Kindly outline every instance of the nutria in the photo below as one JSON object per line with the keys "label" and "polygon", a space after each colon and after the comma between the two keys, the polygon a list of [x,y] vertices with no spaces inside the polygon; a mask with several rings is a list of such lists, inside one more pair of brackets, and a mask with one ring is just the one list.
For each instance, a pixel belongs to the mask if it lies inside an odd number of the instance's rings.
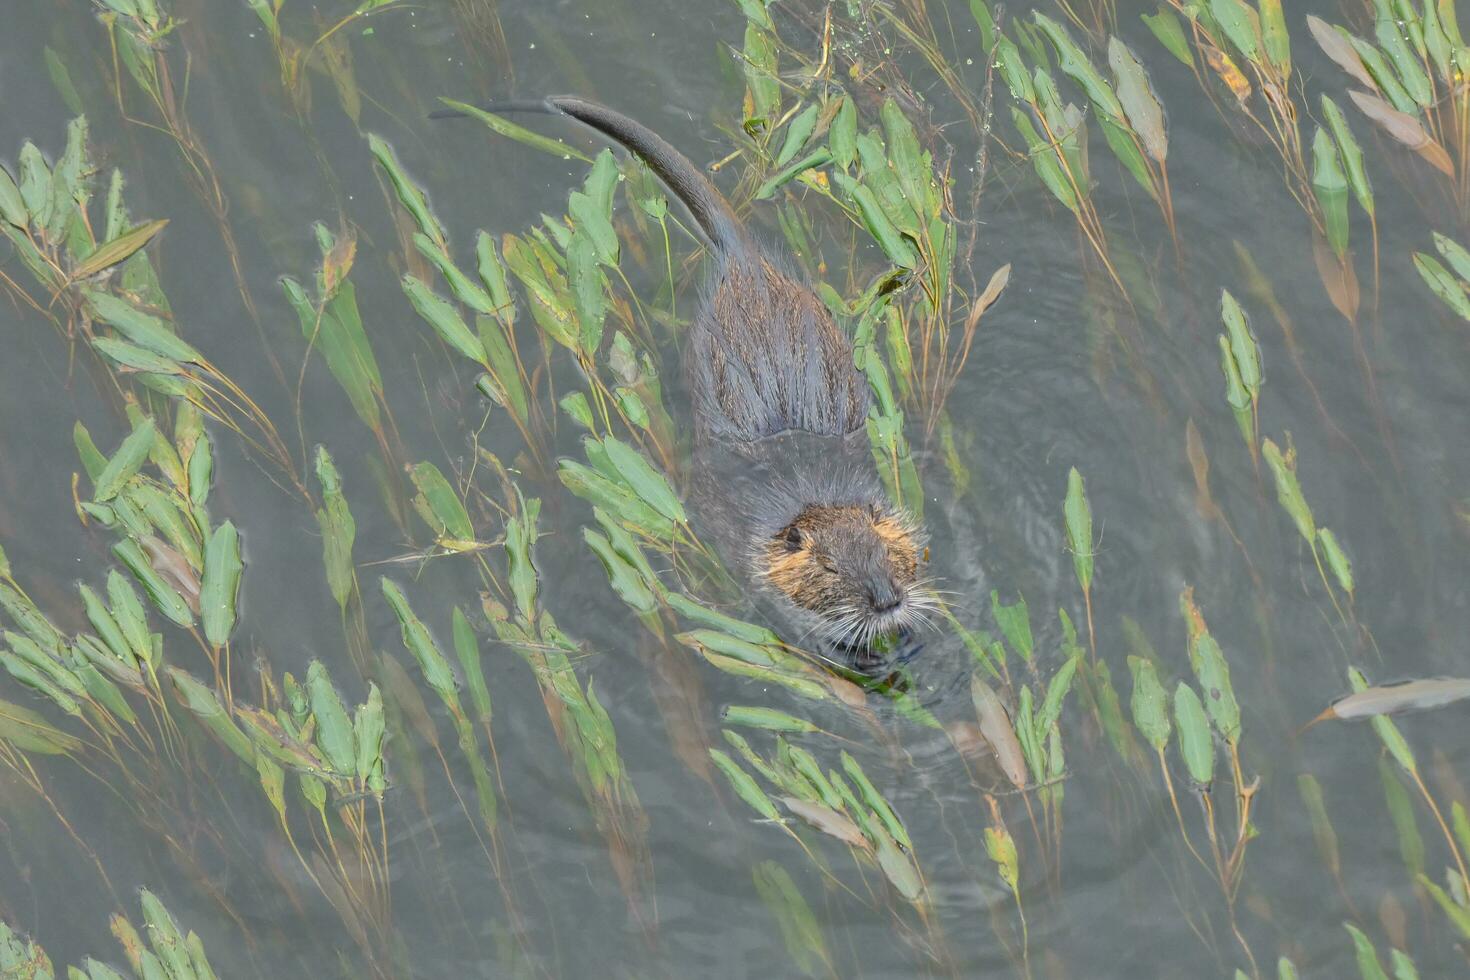
{"label": "nutria", "polygon": [[867,381],[855,367],[851,343],[817,295],[763,252],[712,182],[689,159],[647,127],[599,104],[565,96],[489,106],[492,111],[530,111],[571,116],[614,140],[638,156],[684,202],[709,245],[715,267],[685,345],[684,368],[695,411],[692,498],[696,519],[761,598],[773,602],[798,631],[795,642],[814,637],[847,665],[867,669],[881,666],[887,656],[877,651],[925,620],[937,601],[920,572],[926,556],[922,531],[909,515],[891,505],[876,477],[864,425],[871,401]]}

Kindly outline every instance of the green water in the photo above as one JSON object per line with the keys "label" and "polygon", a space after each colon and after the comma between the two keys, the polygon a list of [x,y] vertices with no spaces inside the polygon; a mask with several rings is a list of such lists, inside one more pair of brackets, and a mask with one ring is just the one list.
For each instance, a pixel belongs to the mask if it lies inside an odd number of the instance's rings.
{"label": "green water", "polygon": [[[0,157],[13,175],[27,138],[56,162],[74,114],[87,116],[97,218],[116,167],[132,222],[169,219],[147,250],[178,332],[259,408],[203,420],[214,456],[207,520],[239,528],[244,568],[227,648],[172,625],[139,589],[167,663],[242,707],[283,704],[276,692],[319,659],[351,713],[376,683],[388,705],[382,783],[333,792],[320,815],[284,762],[284,825],[255,768],[207,733],[170,684],[127,696],[140,720],[123,735],[0,674],[0,696],[82,742],[55,756],[0,737],[0,919],[65,965],[93,957],[125,967],[109,917],[140,919],[136,889],[148,887],[203,944],[218,976],[964,976],[1115,977],[1275,976],[1283,955],[1305,976],[1357,976],[1352,924],[1389,960],[1397,947],[1429,978],[1465,974],[1470,923],[1454,855],[1470,849],[1466,705],[1398,717],[1422,791],[1367,722],[1306,723],[1349,690],[1349,666],[1373,682],[1464,675],[1470,611],[1470,329],[1427,289],[1410,255],[1435,252],[1432,232],[1470,240],[1451,182],[1353,107],[1347,77],[1311,39],[1308,13],[1373,37],[1372,3],[1288,0],[1286,14],[1305,168],[1298,183],[1271,138],[1268,100],[1253,90],[1247,117],[1198,51],[1192,71],[1139,20],[1156,5],[1122,0],[1108,23],[1142,60],[1166,112],[1172,236],[1163,210],[1115,160],[1085,95],[1044,48],[1063,101],[1087,108],[1089,203],[1106,242],[1100,250],[1034,170],[998,71],[983,140],[987,56],[968,2],[858,3],[774,3],[782,112],[847,91],[866,132],[891,96],[933,159],[958,241],[948,316],[958,334],[977,291],[1008,262],[1009,285],[981,322],[932,430],[921,394],[898,394],[931,534],[931,561],[961,625],[1006,640],[1008,686],[944,623],[889,696],[804,698],[785,687],[719,670],[675,636],[701,626],[661,603],[640,618],[585,543],[593,509],[556,477],[557,459],[587,462],[584,433],[556,403],[608,373],[615,329],[656,364],[670,430],[615,423],[678,486],[691,426],[677,366],[680,334],[700,296],[698,252],[675,205],[664,231],[619,182],[611,216],[622,246],[602,339],[586,365],[544,335],[519,275],[509,279],[534,420],[524,428],[474,386],[483,371],[437,337],[401,288],[406,272],[450,298],[366,137],[382,137],[426,196],[458,268],[474,274],[476,231],[522,236],[582,188],[590,167],[494,134],[473,120],[429,121],[439,101],[576,92],[617,107],[660,131],[742,202],[765,176],[743,126],[749,0],[402,1],[354,19],[350,2],[284,0],[277,42],[249,3],[177,0],[154,52],[172,94],[161,108],[138,86],[93,3],[59,0],[8,9],[0,39]],[[108,455],[128,436],[131,398],[172,435],[179,406],[91,348],[72,282],[57,300],[8,244],[0,245],[0,542],[16,585],[65,636],[92,630],[74,583],[104,592],[121,532],[77,517],[93,490],[73,442],[79,420]],[[831,774],[850,756],[902,822],[848,845],[779,807],[784,827],[744,803],[707,751],[724,750],[773,798],[781,796],[720,734],[730,705],[779,709],[819,729],[786,737]],[[1175,723],[1161,768],[1135,721],[1129,656],[1152,660],[1172,706],[1181,679],[1200,689],[1180,595],[1188,589],[1223,656],[1240,712],[1238,783],[1220,727],[1204,743],[1215,777],[1207,798],[1194,784]],[[761,240],[849,303],[892,264],[846,197],[792,182],[746,211]],[[355,242],[349,277],[380,376],[380,435],[355,411],[320,347],[310,352],[281,276],[317,295],[314,221]],[[1055,728],[1063,753],[1018,792],[977,732],[971,676],[986,677],[1016,715],[1020,687],[1041,698],[1069,658],[1077,672]],[[1313,256],[1311,147],[1325,92],[1344,108],[1374,186],[1375,222],[1350,195],[1347,258]],[[356,590],[340,608],[323,568],[317,445],[334,458],[355,525]],[[1244,437],[1221,375],[1222,288],[1248,313],[1264,377]],[[495,603],[517,612],[513,487],[541,504],[533,555],[540,632],[517,646],[494,628]],[[1350,590],[1280,502],[1263,441],[1289,448],[1315,526],[1330,528],[1352,565]],[[715,584],[691,546],[669,555],[643,540],[662,586],[743,618],[758,615]],[[453,697],[427,680],[378,581],[398,583],[457,675]],[[472,542],[420,517],[410,466],[429,461],[466,502]],[[1092,527],[1089,595],[1084,595],[1063,508],[1073,467],[1083,478]],[[990,591],[1006,606],[1024,596],[1035,650],[1028,664],[996,618]],[[455,643],[472,636],[494,710],[482,719]],[[521,119],[592,158],[604,144],[567,121]],[[1014,893],[986,847],[1002,824],[1019,850]],[[1348,318],[1323,286],[1350,267],[1359,299]],[[1007,36],[1036,9],[1065,22],[1061,6],[1036,1],[1009,11]],[[589,772],[571,730],[622,772]],[[1066,22],[1110,80],[1105,44]],[[777,752],[772,732],[738,729],[764,759]],[[916,325],[922,282],[892,299]],[[1240,786],[1251,787],[1248,840],[1238,846]],[[1110,675],[1124,724],[1112,725],[1102,670]],[[1305,801],[1316,781],[1327,823]]]}

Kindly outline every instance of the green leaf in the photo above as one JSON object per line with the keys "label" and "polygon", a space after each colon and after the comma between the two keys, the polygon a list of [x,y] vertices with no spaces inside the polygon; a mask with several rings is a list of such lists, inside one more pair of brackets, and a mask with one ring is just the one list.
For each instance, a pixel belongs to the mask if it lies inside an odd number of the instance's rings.
{"label": "green leaf", "polygon": [[1194,67],[1194,62],[1192,52],[1183,28],[1177,16],[1169,8],[1161,7],[1158,13],[1152,15],[1144,13],[1140,15],[1144,23],[1165,48],[1178,60],[1188,67]]}
{"label": "green leaf", "polygon": [[1448,263],[1461,280],[1470,280],[1470,253],[1456,242],[1445,235],[1435,232],[1433,236],[1436,249]]}
{"label": "green leaf", "polygon": [[1344,928],[1350,933],[1355,949],[1355,958],[1362,980],[1388,980],[1371,941],[1362,931],[1352,924],[1344,922]]}
{"label": "green leaf", "polygon": [[1422,874],[1425,869],[1425,846],[1414,815],[1414,806],[1392,763],[1380,755],[1379,760],[1379,770],[1387,807],[1396,832],[1401,857],[1411,875]]}
{"label": "green leaf", "polygon": [[1396,21],[1390,17],[1379,17],[1375,24],[1375,34],[1380,50],[1386,54],[1409,97],[1419,106],[1427,108],[1434,104],[1433,86],[1424,71],[1421,58],[1406,42]]}
{"label": "green leaf", "polygon": [[1470,940],[1470,910],[1459,904],[1438,885],[1425,875],[1420,874],[1417,879],[1418,883],[1429,892],[1462,936]]}
{"label": "green leaf", "polygon": [[392,146],[374,134],[368,134],[367,139],[371,153],[387,174],[399,201],[414,219],[421,232],[430,238],[441,250],[447,252],[446,237],[443,229],[432,212],[423,191],[407,175],[403,169]]}
{"label": "green leaf", "polygon": [[919,260],[911,244],[900,233],[879,203],[871,188],[840,173],[833,173],[833,180],[856,204],[865,226],[890,262],[902,268],[909,269],[917,268]]}
{"label": "green leaf", "polygon": [[779,819],[779,813],[773,801],[761,790],[752,777],[724,752],[710,747],[709,753],[715,764],[727,778],[737,795],[765,819],[774,821]]}
{"label": "green leaf", "polygon": [[614,590],[625,603],[640,613],[651,613],[657,608],[658,602],[644,579],[634,567],[622,559],[605,536],[589,528],[583,528],[584,540],[601,562]]}
{"label": "green leaf", "polygon": [[165,673],[172,683],[181,703],[236,755],[248,764],[253,764],[255,757],[255,749],[248,737],[236,726],[215,692],[181,669],[167,666]]}
{"label": "green leaf", "polygon": [[103,502],[113,499],[128,481],[139,472],[143,463],[148,459],[156,433],[152,419],[144,418],[123,442],[96,479],[93,495],[94,501]]}
{"label": "green leaf", "polygon": [[328,764],[337,775],[351,777],[357,770],[357,756],[353,726],[346,709],[325,668],[320,661],[313,660],[309,665],[306,676],[306,688],[316,726],[316,742]]}
{"label": "green leaf", "polygon": [[1349,228],[1347,206],[1348,182],[1341,165],[1337,147],[1326,131],[1319,126],[1315,133],[1312,149],[1314,167],[1312,181],[1315,194],[1323,215],[1328,243],[1340,260],[1344,258],[1347,248]]}
{"label": "green leaf", "polygon": [[1034,642],[1029,616],[1024,596],[1018,596],[1018,600],[1015,604],[1007,606],[1000,602],[998,592],[992,589],[991,596],[992,614],[997,624],[1009,644],[1023,660],[1029,663],[1032,657]]}
{"label": "green leaf", "polygon": [[479,120],[490,127],[491,131],[533,148],[563,159],[579,160],[583,163],[592,163],[591,157],[576,148],[517,125],[509,120],[466,103],[441,96],[440,101],[450,108]]}
{"label": "green leaf", "polygon": [[791,120],[786,129],[786,133],[781,147],[774,160],[776,167],[783,167],[794,158],[807,142],[816,125],[819,107],[815,104],[810,104]]}
{"label": "green leaf", "polygon": [[53,726],[40,715],[27,707],[0,699],[0,739],[23,752],[52,755],[69,754],[82,747],[80,740]]}
{"label": "green leaf", "polygon": [[1093,550],[1092,521],[1090,507],[1087,500],[1083,478],[1074,466],[1069,470],[1067,495],[1064,504],[1064,509],[1069,546],[1073,556],[1074,568],[1079,584],[1085,593],[1089,591],[1093,575]]}
{"label": "green leaf", "polygon": [[913,844],[906,829],[896,813],[886,799],[878,791],[855,758],[843,750],[841,757],[841,763],[844,771],[853,782],[865,803],[877,815],[889,834],[909,851],[913,851]]}
{"label": "green leaf", "polygon": [[1222,290],[1221,301],[1221,314],[1228,336],[1232,358],[1242,386],[1254,397],[1262,382],[1259,345],[1249,325],[1246,315],[1232,294],[1227,290]]}
{"label": "green leaf", "polygon": [[1210,11],[1231,43],[1246,60],[1256,62],[1259,57],[1258,41],[1260,34],[1260,24],[1256,13],[1242,0],[1210,0]]}
{"label": "green leaf", "polygon": [[421,462],[410,468],[410,478],[420,495],[415,501],[417,509],[438,536],[460,542],[470,542],[475,540],[475,532],[469,516],[458,494],[439,469],[432,462]]}
{"label": "green leaf", "polygon": [[158,608],[172,621],[181,627],[188,628],[194,626],[194,617],[188,605],[178,592],[155,571],[136,541],[129,538],[114,544],[112,551],[139,582]]}
{"label": "green leaf", "polygon": [[855,104],[850,96],[843,95],[828,132],[828,143],[834,161],[844,170],[849,169],[854,161],[856,155],[857,115]]}
{"label": "green leaf", "polygon": [[1324,557],[1329,568],[1333,573],[1340,587],[1351,595],[1355,591],[1351,563],[1334,534],[1329,528],[1318,528],[1318,540],[1322,547]]}
{"label": "green leaf", "polygon": [[730,705],[722,711],[722,721],[726,724],[790,733],[810,733],[818,731],[817,726],[806,720],[775,709]]}
{"label": "green leaf", "polygon": [[1276,443],[1267,437],[1262,443],[1262,451],[1275,480],[1278,501],[1291,517],[1303,539],[1311,546],[1316,541],[1316,526],[1311,512],[1302,493],[1295,470],[1294,452],[1290,459],[1284,457]]}
{"label": "green leaf", "polygon": [[317,446],[315,458],[315,469],[322,488],[323,508],[315,513],[323,537],[323,559],[329,588],[335,600],[344,609],[355,587],[355,571],[352,554],[355,537],[355,521],[351,514],[341,487],[340,477],[331,457],[324,446]]}
{"label": "green leaf", "polygon": [[451,666],[438,647],[428,629],[414,613],[400,587],[384,576],[381,580],[382,592],[399,621],[403,643],[418,663],[427,683],[448,703],[457,700],[457,684]]}
{"label": "green leaf", "polygon": [[82,293],[93,316],[107,323],[134,343],[166,358],[183,363],[205,363],[203,355],[176,335],[163,319],[144,312],[126,301],[102,290],[83,288]]}
{"label": "green leaf", "polygon": [[201,617],[206,638],[215,648],[226,644],[235,624],[238,586],[243,568],[239,550],[238,535],[233,523],[226,521],[215,529],[206,543],[200,595]]}
{"label": "green leaf", "polygon": [[1267,58],[1280,73],[1283,79],[1289,79],[1291,74],[1290,40],[1283,9],[1282,0],[1259,0],[1261,35]]}
{"label": "green leaf", "polygon": [[1333,827],[1324,801],[1320,784],[1309,772],[1298,775],[1298,789],[1311,821],[1313,836],[1320,855],[1334,878],[1339,874],[1341,865],[1337,835]]}
{"label": "green leaf", "polygon": [[781,88],[777,77],[778,58],[777,48],[770,36],[752,21],[746,25],[743,47],[744,63],[743,70],[751,98],[752,115],[747,124],[757,121],[768,122],[779,113]]}
{"label": "green leaf", "polygon": [[[1391,756],[1404,770],[1417,778],[1417,765],[1413,752],[1393,721],[1389,717],[1380,714],[1371,717],[1370,722]],[[1350,685],[1354,691],[1362,691],[1367,689],[1368,683],[1361,671],[1355,667],[1349,667],[1348,674]]]}
{"label": "green leaf", "polygon": [[1073,39],[1065,27],[1038,11],[1033,11],[1033,18],[1036,24],[1051,42],[1057,53],[1059,67],[1083,89],[1092,103],[1105,115],[1120,123],[1126,123],[1124,110],[1115,93]]}
{"label": "green leaf", "polygon": [[1352,133],[1344,114],[1334,101],[1324,94],[1321,100],[1324,117],[1340,150],[1348,181],[1358,202],[1365,212],[1371,216],[1375,213],[1372,187],[1364,166],[1362,150]]}
{"label": "green leaf", "polygon": [[1436,259],[1423,253],[1415,252],[1412,256],[1414,266],[1427,286],[1454,312],[1464,319],[1470,320],[1470,298],[1466,292],[1466,286],[1452,275]]}
{"label": "green leaf", "polygon": [[474,632],[463,612],[456,605],[452,617],[452,637],[457,656],[466,678],[466,684],[478,718],[483,723],[488,725],[492,716],[491,696],[485,681],[478,642]]}
{"label": "green leaf", "polygon": [[1126,114],[1128,123],[1150,158],[1161,163],[1167,158],[1167,139],[1163,109],[1143,66],[1129,47],[1115,36],[1108,40],[1108,60],[1115,77],[1118,98]]}
{"label": "green leaf", "polygon": [[672,489],[666,477],[652,466],[644,455],[612,435],[608,435],[600,443],[617,472],[639,497],[660,514],[677,523],[685,523],[687,519],[682,504]]}
{"label": "green leaf", "polygon": [[1213,779],[1215,755],[1209,724],[1202,704],[1197,694],[1187,683],[1181,681],[1176,690],[1174,702],[1175,721],[1178,726],[1180,752],[1192,779],[1198,785],[1207,786]]}
{"label": "green leaf", "polygon": [[456,308],[433,291],[424,283],[411,275],[405,275],[402,280],[402,287],[417,312],[435,331],[445,343],[467,358],[482,365],[486,365],[486,356],[483,346],[475,334],[471,332]]}
{"label": "green leaf", "polygon": [[168,219],[160,219],[143,224],[99,245],[70,271],[71,278],[77,280],[91,277],[121,262],[148,244],[168,223]]}

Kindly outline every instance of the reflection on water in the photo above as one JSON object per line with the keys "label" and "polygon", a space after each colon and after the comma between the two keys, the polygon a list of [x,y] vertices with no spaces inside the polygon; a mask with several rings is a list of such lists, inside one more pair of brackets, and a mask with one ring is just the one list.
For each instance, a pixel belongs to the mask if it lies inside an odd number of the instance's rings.
{"label": "reflection on water", "polygon": [[[1360,2],[1160,4],[1037,1],[1006,12],[993,59],[971,4],[464,1],[409,4],[68,0],[10,10],[0,49],[3,122],[5,347],[0,369],[0,774],[5,790],[0,920],[69,965],[93,956],[154,976],[108,932],[112,915],[128,917],[165,960],[195,931],[218,976],[774,975],[1271,976],[1285,956],[1305,975],[1350,976],[1368,945],[1396,977],[1463,973],[1470,824],[1462,704],[1397,718],[1393,730],[1334,720],[1303,730],[1362,671],[1365,682],[1464,675],[1470,499],[1463,274],[1466,234],[1452,8]],[[934,572],[953,612],[882,685],[834,675],[780,647],[681,518],[675,493],[688,463],[688,395],[675,365],[701,277],[685,216],[641,169],[594,162],[603,144],[563,120],[518,119],[557,152],[465,122],[429,123],[440,95],[468,101],[562,92],[598,97],[658,129],[745,205],[756,233],[845,307],[880,399],[872,433],[892,492],[922,499]],[[964,340],[972,303],[1006,262],[1010,282]],[[1250,328],[1221,321],[1221,290],[1237,299]],[[227,525],[238,529],[242,569],[235,597]],[[906,286],[875,288],[907,263]]]}

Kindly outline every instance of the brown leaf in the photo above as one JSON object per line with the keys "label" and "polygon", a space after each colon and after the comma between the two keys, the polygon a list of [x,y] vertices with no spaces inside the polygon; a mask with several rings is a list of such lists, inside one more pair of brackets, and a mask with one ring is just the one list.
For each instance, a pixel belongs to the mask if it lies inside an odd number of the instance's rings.
{"label": "brown leaf", "polygon": [[784,796],[778,798],[788,810],[816,829],[854,847],[869,848],[870,844],[854,822],[845,815],[824,805],[791,797]]}
{"label": "brown leaf", "polygon": [[1185,432],[1186,452],[1191,468],[1196,489],[1195,502],[1196,507],[1202,517],[1208,520],[1220,516],[1219,509],[1213,500],[1209,485],[1209,461],[1204,449],[1199,432],[1191,416],[1187,421]]}
{"label": "brown leaf", "polygon": [[148,554],[151,566],[177,590],[190,608],[197,615],[200,611],[200,582],[197,574],[182,554],[156,537],[148,534],[139,541]]}
{"label": "brown leaf", "polygon": [[168,224],[168,219],[159,219],[139,226],[121,234],[116,238],[99,246],[71,270],[72,280],[81,280],[97,274],[124,260],[143,247]]}
{"label": "brown leaf", "polygon": [[996,693],[976,674],[972,676],[972,700],[977,712],[980,732],[994,751],[1005,775],[1018,789],[1027,786],[1027,772],[1024,755],[1006,710]]}
{"label": "brown leaf", "polygon": [[1351,261],[1340,262],[1330,247],[1321,236],[1313,234],[1314,255],[1320,278],[1335,308],[1348,320],[1354,320],[1360,301],[1359,285]]}
{"label": "brown leaf", "polygon": [[356,243],[355,230],[345,229],[339,233],[331,250],[324,256],[322,268],[322,283],[326,297],[333,296],[340,285],[349,275],[355,259]]}
{"label": "brown leaf", "polygon": [[1430,141],[1430,136],[1417,119],[1394,108],[1379,96],[1354,90],[1349,92],[1349,96],[1360,110],[1392,137],[1407,147],[1417,150]]}
{"label": "brown leaf", "polygon": [[1349,96],[1362,112],[1397,141],[1420,154],[1429,164],[1447,176],[1454,176],[1453,163],[1444,147],[1432,139],[1418,119],[1396,109],[1379,97],[1359,91],[1350,91]]}
{"label": "brown leaf", "polygon": [[1239,104],[1245,105],[1253,90],[1248,80],[1228,54],[1213,45],[1201,41],[1207,62],[1229,88]]}
{"label": "brown leaf", "polygon": [[965,336],[971,335],[977,327],[981,317],[1000,297],[1008,282],[1011,271],[1011,264],[1007,263],[994,273],[985,288],[972,306],[965,325]]}
{"label": "brown leaf", "polygon": [[1350,42],[1335,28],[1314,15],[1309,15],[1306,19],[1308,30],[1326,55],[1359,82],[1365,86],[1376,91],[1377,86],[1363,66],[1360,58]]}

